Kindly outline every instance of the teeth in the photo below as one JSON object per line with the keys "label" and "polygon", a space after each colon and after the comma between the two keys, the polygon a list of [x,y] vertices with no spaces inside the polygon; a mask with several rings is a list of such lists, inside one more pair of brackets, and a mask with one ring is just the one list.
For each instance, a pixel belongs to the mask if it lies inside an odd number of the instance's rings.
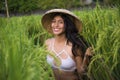
{"label": "teeth", "polygon": [[56,30],[60,30],[58,29],[53,29]]}

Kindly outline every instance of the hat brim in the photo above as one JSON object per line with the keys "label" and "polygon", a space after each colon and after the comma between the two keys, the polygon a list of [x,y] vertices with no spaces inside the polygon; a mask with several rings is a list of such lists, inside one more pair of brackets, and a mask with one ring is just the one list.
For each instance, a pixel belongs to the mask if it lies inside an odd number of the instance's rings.
{"label": "hat brim", "polygon": [[70,17],[74,23],[79,32],[83,31],[82,30],[82,23],[78,18],[78,17],[71,12],[65,9],[54,9],[47,11],[42,17],[41,22],[43,26],[48,32],[52,33],[51,24],[51,19],[52,21],[51,15],[55,13],[62,13],[67,15],[70,16]]}

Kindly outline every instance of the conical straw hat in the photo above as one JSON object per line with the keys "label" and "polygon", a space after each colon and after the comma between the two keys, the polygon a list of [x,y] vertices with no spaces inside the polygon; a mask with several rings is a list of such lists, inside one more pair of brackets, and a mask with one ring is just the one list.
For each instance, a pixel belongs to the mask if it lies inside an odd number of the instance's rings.
{"label": "conical straw hat", "polygon": [[52,17],[51,16],[55,13],[61,13],[65,14],[69,16],[76,26],[76,27],[80,33],[82,30],[82,23],[78,18],[78,17],[68,10],[64,9],[54,9],[47,11],[42,17],[41,22],[43,26],[48,32],[52,33],[51,25]]}

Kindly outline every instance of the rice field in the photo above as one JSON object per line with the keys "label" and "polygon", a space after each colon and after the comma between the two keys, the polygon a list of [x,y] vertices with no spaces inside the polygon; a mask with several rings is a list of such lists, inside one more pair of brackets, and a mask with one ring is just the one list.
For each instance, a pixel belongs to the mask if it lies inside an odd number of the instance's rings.
{"label": "rice field", "polygon": [[[15,17],[7,18],[0,18],[0,80],[54,80],[52,71],[50,67],[47,63],[46,60],[46,56],[49,52],[45,50],[44,41],[48,38],[52,36],[44,30],[42,26],[40,21],[42,15],[32,15],[28,16]],[[88,68],[88,75],[91,79],[92,80],[119,80],[120,78],[120,22],[120,9],[117,7],[104,9],[99,7],[94,8],[96,9],[77,11],[79,10],[74,10],[73,12],[82,20],[83,24],[83,29],[82,33],[81,33],[92,46],[94,50],[94,55]]]}

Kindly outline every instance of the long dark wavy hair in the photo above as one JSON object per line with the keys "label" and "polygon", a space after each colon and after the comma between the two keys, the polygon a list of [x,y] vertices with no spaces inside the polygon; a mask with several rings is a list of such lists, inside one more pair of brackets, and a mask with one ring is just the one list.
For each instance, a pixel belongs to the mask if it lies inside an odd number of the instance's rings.
{"label": "long dark wavy hair", "polygon": [[65,35],[67,39],[67,45],[70,41],[72,44],[72,52],[75,57],[79,55],[78,51],[80,51],[80,54],[82,58],[84,57],[86,49],[87,49],[89,45],[83,37],[81,34],[80,36],[80,34],[74,23],[70,18],[70,16],[62,13],[55,13],[52,17],[58,16],[58,15],[62,17],[64,21],[65,27]]}

